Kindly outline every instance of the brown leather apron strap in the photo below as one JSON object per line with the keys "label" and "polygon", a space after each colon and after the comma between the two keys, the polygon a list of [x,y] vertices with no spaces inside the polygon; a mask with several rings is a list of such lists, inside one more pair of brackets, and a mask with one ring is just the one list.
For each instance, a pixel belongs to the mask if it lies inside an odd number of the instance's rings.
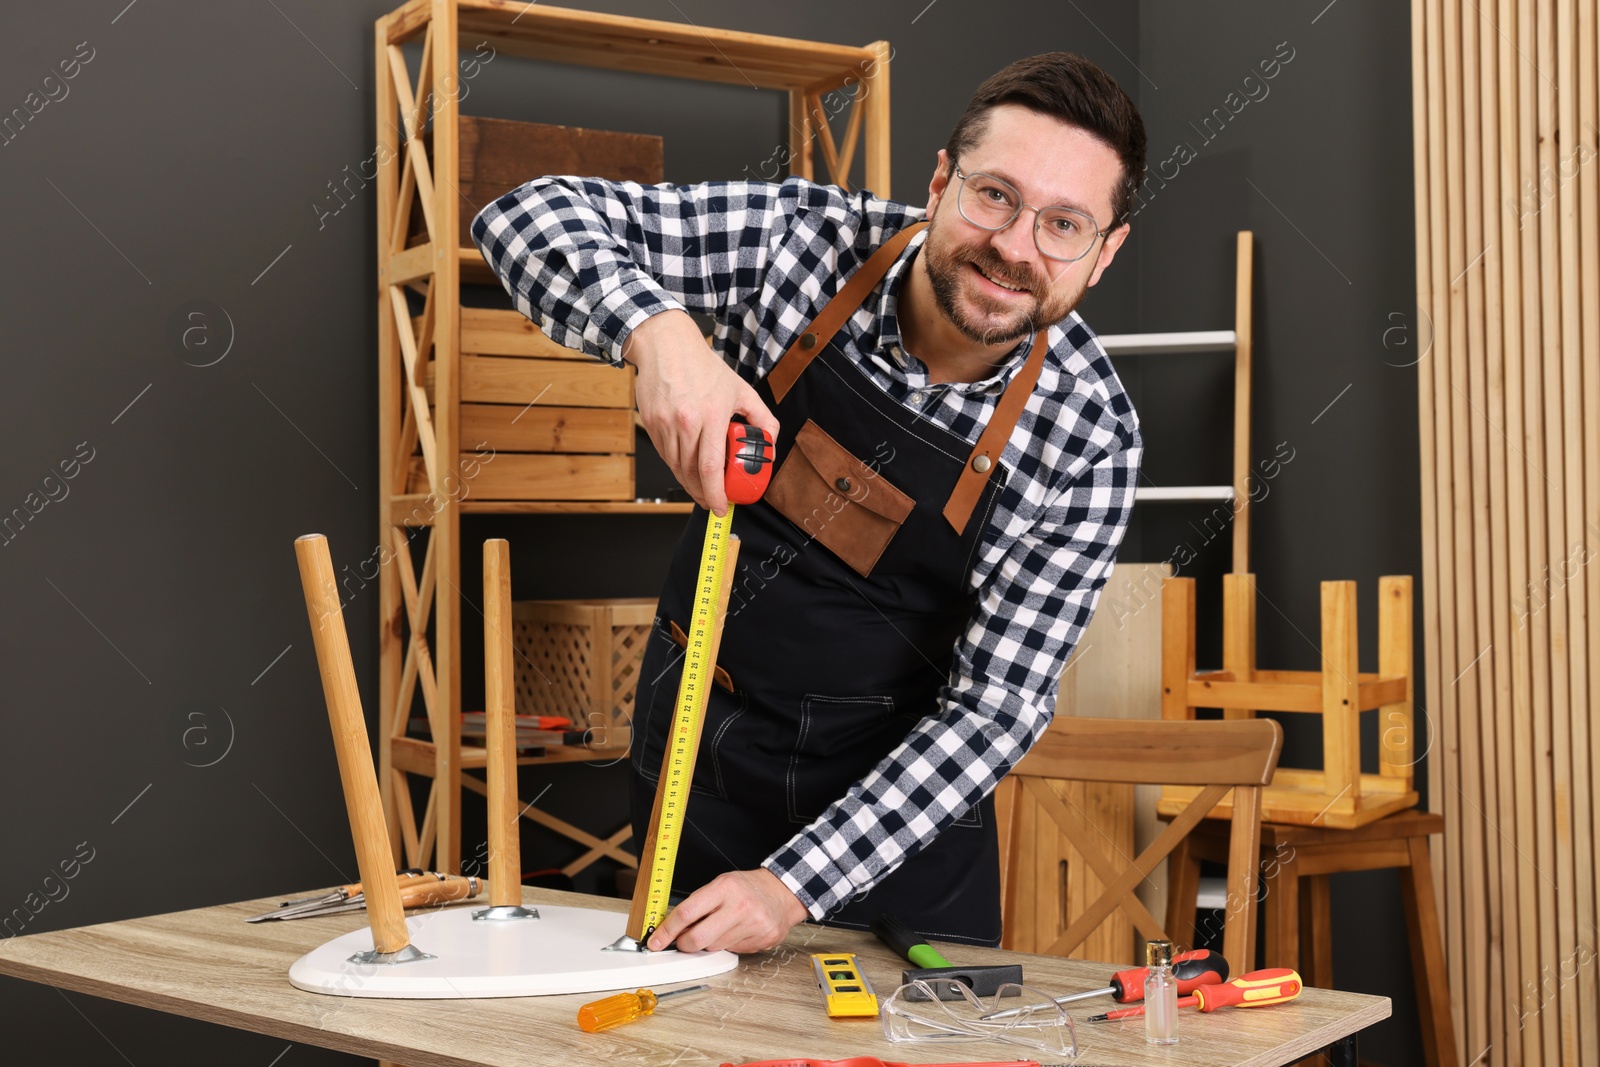
{"label": "brown leather apron strap", "polygon": [[1048,346],[1043,338],[1036,335],[1028,359],[1011,380],[974,447],[943,512],[944,516],[958,534],[963,533],[990,477],[1037,383]]}
{"label": "brown leather apron strap", "polygon": [[864,302],[912,237],[927,226],[927,221],[905,227],[878,248],[822,309],[768,373],[766,379],[776,401],[781,401],[811,361]]}

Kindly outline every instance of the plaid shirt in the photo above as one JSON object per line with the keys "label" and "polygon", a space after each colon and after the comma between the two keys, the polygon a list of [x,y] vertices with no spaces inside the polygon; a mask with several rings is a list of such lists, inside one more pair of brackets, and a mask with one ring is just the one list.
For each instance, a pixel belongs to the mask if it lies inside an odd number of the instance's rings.
{"label": "plaid shirt", "polygon": [[[763,862],[819,920],[877,883],[982,799],[1029,750],[1053,717],[1059,678],[1097,603],[1129,518],[1142,447],[1136,414],[1096,337],[1075,313],[1046,332],[1048,351],[1039,381],[1001,457],[1002,490],[968,580],[978,605],[956,647],[949,682],[908,737],[819,817]],[[619,364],[624,340],[646,317],[671,309],[692,309],[714,317],[714,347],[749,382],[766,375],[800,331],[877,246],[926,212],[903,204],[793,178],[782,183],[722,182],[680,187],[549,176],[522,185],[483,210],[472,223],[473,238],[520,310],[558,343]],[[840,346],[888,397],[973,444],[1031,346],[1022,341],[993,377],[971,383],[930,383],[925,365],[903,349],[895,310],[898,287],[925,237],[919,233],[839,335]]]}

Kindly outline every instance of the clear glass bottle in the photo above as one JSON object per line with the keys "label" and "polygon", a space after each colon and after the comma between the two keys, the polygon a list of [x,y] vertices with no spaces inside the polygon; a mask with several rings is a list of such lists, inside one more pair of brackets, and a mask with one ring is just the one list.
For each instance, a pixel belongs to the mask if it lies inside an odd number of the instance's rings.
{"label": "clear glass bottle", "polygon": [[1146,963],[1149,973],[1145,983],[1144,1014],[1147,1042],[1156,1045],[1170,1045],[1178,1042],[1177,981],[1172,973],[1173,945],[1169,940],[1147,941],[1146,952]]}

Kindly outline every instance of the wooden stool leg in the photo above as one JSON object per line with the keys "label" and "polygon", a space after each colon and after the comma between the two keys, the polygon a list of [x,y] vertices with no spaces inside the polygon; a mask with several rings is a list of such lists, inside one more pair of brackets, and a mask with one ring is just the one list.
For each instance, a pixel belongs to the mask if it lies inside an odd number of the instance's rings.
{"label": "wooden stool leg", "polygon": [[398,883],[392,875],[392,853],[343,615],[340,595],[326,538],[318,533],[297,538],[294,545],[328,711],[345,800],[376,954],[389,958],[411,949]]}
{"label": "wooden stool leg", "polygon": [[1408,839],[1410,865],[1401,869],[1402,893],[1405,908],[1425,1057],[1428,1067],[1459,1067],[1460,1060],[1455,1041],[1447,983],[1447,973],[1435,897],[1428,838],[1424,836]]}
{"label": "wooden stool leg", "polygon": [[1186,948],[1192,948],[1194,941],[1200,870],[1200,861],[1192,853],[1186,836],[1168,856],[1168,903],[1166,921],[1166,929],[1170,937]]}
{"label": "wooden stool leg", "polygon": [[1300,901],[1300,974],[1307,985],[1327,989],[1333,989],[1332,964],[1329,875],[1314,875],[1302,878]]}

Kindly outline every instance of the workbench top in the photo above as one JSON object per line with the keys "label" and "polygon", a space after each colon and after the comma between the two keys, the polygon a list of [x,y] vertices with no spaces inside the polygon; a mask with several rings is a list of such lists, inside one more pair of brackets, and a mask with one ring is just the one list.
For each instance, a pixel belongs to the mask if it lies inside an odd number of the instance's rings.
{"label": "workbench top", "polygon": [[[303,992],[291,986],[286,975],[293,960],[330,938],[365,925],[363,912],[294,921],[247,924],[242,919],[275,907],[276,897],[0,940],[0,973],[289,1040],[418,1067],[525,1067],[529,1064],[607,1064],[613,1067],[689,1067],[803,1056],[827,1060],[863,1054],[916,1063],[1037,1058],[1040,1054],[1002,1043],[890,1044],[876,1019],[832,1020],[825,1015],[808,957],[811,952],[854,951],[882,999],[897,986],[904,963],[869,934],[802,924],[778,950],[743,957],[739,969],[707,980],[711,990],[662,1005],[661,1013],[608,1032],[586,1035],[575,1026],[576,1009],[598,994],[461,1001],[355,999]],[[1181,1014],[1179,1045],[1159,1049],[1145,1044],[1142,1019],[1088,1025],[1086,1016],[1114,1007],[1106,997],[1070,1005],[1081,1050],[1077,1065],[1279,1067],[1389,1016],[1388,998],[1307,988],[1295,1002],[1269,1008]],[[958,964],[1021,962],[1028,986],[1056,995],[1102,987],[1115,968],[1104,964],[950,945],[943,953]],[[524,902],[627,911],[624,901],[525,887]]]}

